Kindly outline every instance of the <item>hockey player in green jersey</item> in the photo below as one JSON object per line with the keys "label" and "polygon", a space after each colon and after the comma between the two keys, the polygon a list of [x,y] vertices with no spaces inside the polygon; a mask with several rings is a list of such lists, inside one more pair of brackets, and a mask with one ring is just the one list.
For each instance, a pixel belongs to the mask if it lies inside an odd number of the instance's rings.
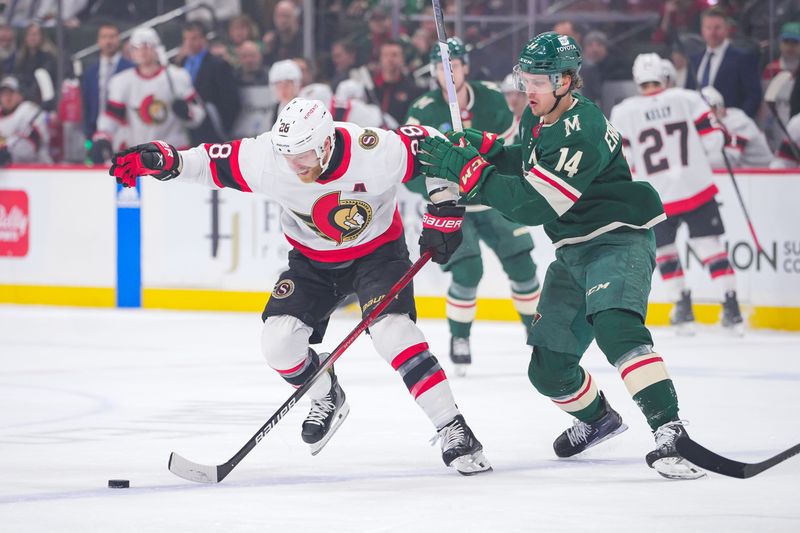
{"label": "hockey player in green jersey", "polygon": [[[471,327],[476,315],[476,302],[478,286],[483,273],[480,240],[494,251],[510,281],[512,301],[526,329],[530,328],[539,298],[540,286],[536,274],[536,266],[531,256],[533,241],[527,228],[504,217],[498,212],[483,205],[468,206],[462,227],[463,241],[448,263],[441,267],[452,275],[446,301],[446,312],[451,335],[450,356],[457,374],[463,375],[471,361],[470,337]],[[469,67],[469,58],[463,42],[457,38],[449,38],[448,42],[455,86],[464,126],[470,126],[503,138],[513,137],[516,132],[514,116],[507,108],[503,95],[494,84],[480,81],[465,81]],[[410,108],[406,123],[432,126],[443,132],[452,131],[452,127],[444,80],[444,71],[439,47],[436,43],[430,53],[432,77],[438,80],[439,87],[418,98]],[[424,176],[406,183],[410,189],[423,195],[427,194]]]}
{"label": "hockey player in green jersey", "polygon": [[657,448],[647,454],[646,463],[667,478],[694,479],[705,474],[680,456],[674,442],[687,432],[678,416],[677,394],[661,356],[654,352],[652,336],[644,324],[651,281],[655,265],[655,242],[652,227],[666,218],[657,192],[646,182],[634,181],[621,151],[621,137],[593,102],[572,91],[580,87],[581,52],[573,38],[548,31],[530,40],[522,51],[515,72],[518,87],[527,94],[529,105],[520,122],[520,144],[508,146],[486,142],[482,132],[468,130],[463,134],[450,134],[451,142],[423,141],[420,146],[424,174],[459,182],[463,197],[493,207],[511,219],[527,225],[542,225],[556,247],[556,260],[548,267],[535,322],[527,343],[533,347],[528,376],[536,389],[577,420],[553,442],[555,452],[560,458],[574,455],[627,429],[618,413],[613,410],[591,375],[578,364],[593,338],[620,376],[654,433]]}

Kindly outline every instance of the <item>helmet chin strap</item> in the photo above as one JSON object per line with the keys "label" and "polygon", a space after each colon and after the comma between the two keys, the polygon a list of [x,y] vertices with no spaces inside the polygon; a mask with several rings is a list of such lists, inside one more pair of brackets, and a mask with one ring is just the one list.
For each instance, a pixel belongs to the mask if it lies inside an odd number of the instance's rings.
{"label": "helmet chin strap", "polygon": [[[556,109],[560,102],[566,95],[570,93],[570,90],[572,86],[572,79],[571,77],[570,85],[569,89],[565,93],[561,95],[557,95],[557,89],[554,90],[552,94],[554,95],[555,101],[553,105],[550,109],[546,114],[547,116],[551,113]],[[559,88],[564,87],[561,85]]]}

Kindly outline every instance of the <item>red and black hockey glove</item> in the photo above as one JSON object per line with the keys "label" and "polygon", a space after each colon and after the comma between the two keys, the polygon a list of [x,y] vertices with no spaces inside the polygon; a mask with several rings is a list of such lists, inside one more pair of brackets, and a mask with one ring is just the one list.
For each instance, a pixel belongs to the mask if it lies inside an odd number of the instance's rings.
{"label": "red and black hockey glove", "polygon": [[465,207],[454,205],[438,205],[428,204],[426,213],[423,213],[423,228],[419,241],[420,253],[431,250],[431,260],[436,263],[443,264],[447,263],[462,241],[462,226]]}
{"label": "red and black hockey glove", "polygon": [[462,134],[458,133],[452,137],[459,145],[455,145],[446,139],[439,137],[427,137],[420,142],[419,147],[418,160],[422,163],[421,171],[425,176],[446,179],[451,182],[458,183],[460,192],[469,198],[477,191],[482,183],[482,179],[492,172],[495,167],[489,164],[474,147],[465,141]]}
{"label": "red and black hockey glove", "polygon": [[117,181],[125,187],[135,187],[138,176],[150,175],[159,180],[164,181],[175,178],[179,174],[180,156],[174,146],[170,145],[163,141],[155,141],[147,144],[137,145],[117,153],[113,157],[109,174],[116,177]]}
{"label": "red and black hockey glove", "polygon": [[490,159],[502,151],[504,144],[504,140],[495,133],[483,131],[472,128],[467,128],[461,133],[450,131],[446,133],[447,138],[455,145],[459,146],[463,146],[462,139],[477,150],[485,158]]}

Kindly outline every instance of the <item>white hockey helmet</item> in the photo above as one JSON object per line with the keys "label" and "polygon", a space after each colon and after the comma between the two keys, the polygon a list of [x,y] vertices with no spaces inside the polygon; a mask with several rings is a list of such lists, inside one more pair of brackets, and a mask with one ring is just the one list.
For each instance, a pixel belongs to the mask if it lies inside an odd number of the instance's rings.
{"label": "white hockey helmet", "polygon": [[677,82],[677,72],[673,63],[668,59],[661,59],[665,82],[664,85],[668,87],[674,87]]}
{"label": "white hockey helmet", "polygon": [[281,81],[293,81],[299,86],[302,79],[302,71],[295,61],[287,59],[275,62],[269,70],[268,76],[270,84]]}
{"label": "white hockey helmet", "polygon": [[333,96],[333,92],[330,87],[330,86],[324,83],[312,83],[307,85],[300,90],[298,97],[304,98],[310,100],[319,100],[323,102],[331,102]]}
{"label": "white hockey helmet", "polygon": [[157,33],[153,28],[145,27],[139,27],[134,30],[129,40],[130,46],[136,48],[143,46],[149,46],[155,48],[161,47],[161,41]]}
{"label": "white hockey helmet", "polygon": [[337,105],[345,105],[350,100],[356,100],[366,102],[366,91],[364,85],[357,80],[349,79],[344,79],[336,86],[335,99]]}
{"label": "white hockey helmet", "polygon": [[516,92],[520,92],[515,82],[513,73],[509,73],[502,81],[500,86],[502,93]]}
{"label": "white hockey helmet", "polygon": [[724,108],[725,106],[724,98],[719,91],[715,88],[711,86],[706,86],[700,91],[703,98],[710,107],[717,107]]}
{"label": "white hockey helmet", "polygon": [[638,86],[649,82],[653,82],[665,85],[665,79],[664,70],[662,64],[662,59],[657,53],[644,53],[637,56],[634,61],[632,71],[634,81]]}
{"label": "white hockey helmet", "polygon": [[322,101],[299,98],[295,98],[288,103],[280,113],[272,129],[272,140],[275,151],[282,156],[298,155],[313,149],[324,172],[327,168],[330,158],[323,163],[325,140],[330,138],[330,148],[332,153],[335,146],[335,129],[332,115]]}

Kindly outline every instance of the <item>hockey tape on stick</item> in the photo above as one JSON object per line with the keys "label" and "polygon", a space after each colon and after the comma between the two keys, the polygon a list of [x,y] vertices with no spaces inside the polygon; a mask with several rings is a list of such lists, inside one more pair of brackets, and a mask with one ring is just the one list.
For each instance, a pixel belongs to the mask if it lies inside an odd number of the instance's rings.
{"label": "hockey tape on stick", "polygon": [[461,116],[454,84],[446,33],[440,1],[441,0],[432,0],[432,4],[440,49],[442,62],[444,70],[444,75],[452,126],[453,130],[459,132],[463,131]]}

